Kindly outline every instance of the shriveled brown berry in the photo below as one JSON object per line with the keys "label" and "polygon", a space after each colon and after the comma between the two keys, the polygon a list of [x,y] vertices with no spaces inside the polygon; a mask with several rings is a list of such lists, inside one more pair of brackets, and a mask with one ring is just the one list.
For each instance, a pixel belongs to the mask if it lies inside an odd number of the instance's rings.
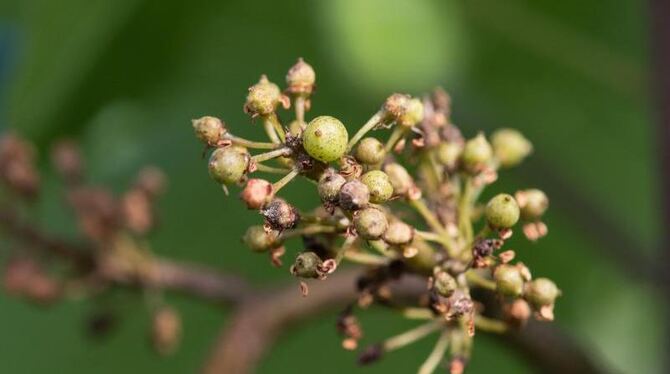
{"label": "shriveled brown berry", "polygon": [[303,252],[298,255],[294,263],[290,268],[290,272],[294,275],[301,278],[319,278],[321,274],[319,269],[323,262],[319,256],[313,252],[309,251],[307,252]]}
{"label": "shriveled brown berry", "polygon": [[358,180],[353,180],[346,183],[341,187],[339,195],[339,203],[341,208],[350,211],[361,209],[368,205],[370,198],[370,193],[369,189],[365,184]]}
{"label": "shriveled brown berry", "polygon": [[298,224],[300,217],[296,208],[280,198],[275,198],[261,210],[261,213],[264,217],[267,225],[271,228],[280,232],[289,229],[293,228]]}
{"label": "shriveled brown berry", "polygon": [[323,202],[329,203],[333,203],[337,202],[342,186],[346,183],[346,179],[338,173],[333,169],[327,169],[320,178],[317,187],[319,196]]}

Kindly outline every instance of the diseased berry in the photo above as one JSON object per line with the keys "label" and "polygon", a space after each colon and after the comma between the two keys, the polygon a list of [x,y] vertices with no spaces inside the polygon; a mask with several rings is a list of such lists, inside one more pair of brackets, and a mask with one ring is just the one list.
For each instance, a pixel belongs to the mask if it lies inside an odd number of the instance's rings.
{"label": "diseased berry", "polygon": [[515,297],[519,296],[523,291],[524,281],[520,271],[516,266],[504,264],[498,266],[495,270],[493,275],[496,283],[496,290],[503,295]]}
{"label": "diseased berry", "polygon": [[554,282],[546,278],[537,278],[527,284],[524,293],[526,299],[536,306],[540,306],[553,305],[556,299],[561,293]]}
{"label": "diseased berry", "polygon": [[319,269],[323,262],[319,256],[313,252],[309,251],[307,252],[303,252],[298,255],[293,265],[291,266],[290,271],[293,275],[303,278],[319,278],[321,273]]}
{"label": "diseased berry", "polygon": [[245,203],[249,209],[259,209],[273,196],[273,187],[271,183],[263,179],[255,179],[249,179],[245,187],[240,194],[240,197]]}
{"label": "diseased berry", "polygon": [[323,202],[329,203],[333,203],[337,202],[342,186],[346,183],[346,179],[338,173],[333,169],[329,169],[320,177],[318,184],[318,192],[320,197]]}
{"label": "diseased berry", "polygon": [[315,84],[315,72],[312,66],[304,61],[301,57],[289,70],[286,76],[286,82],[288,86],[288,91],[295,94],[299,94],[301,93],[308,94],[312,92]]}
{"label": "diseased berry", "polygon": [[356,149],[355,154],[356,159],[363,164],[371,165],[375,165],[380,163],[384,160],[386,156],[386,152],[382,143],[378,139],[371,137],[366,137],[360,141]]}
{"label": "diseased berry", "polygon": [[388,222],[385,214],[378,209],[374,208],[366,208],[356,212],[354,215],[354,226],[358,234],[366,240],[375,240],[380,238],[384,234],[388,227]]}
{"label": "diseased berry", "polygon": [[489,164],[492,159],[493,151],[491,146],[482,133],[479,133],[475,138],[468,140],[465,144],[461,157],[462,165],[467,172],[474,174],[478,173],[484,169]]}
{"label": "diseased berry", "polygon": [[247,113],[254,115],[267,116],[275,112],[276,108],[282,101],[282,95],[279,87],[275,84],[269,81],[265,75],[262,75],[259,82],[249,88],[249,90],[244,108]]}
{"label": "diseased berry", "polygon": [[210,176],[216,181],[225,185],[238,183],[242,181],[247,171],[249,164],[250,156],[243,148],[235,147],[217,148],[210,156],[208,167]]}
{"label": "diseased berry", "polygon": [[395,219],[390,222],[388,228],[385,232],[383,236],[384,241],[391,245],[401,245],[410,243],[413,239],[414,235],[414,228],[411,226],[399,220]]}
{"label": "diseased berry", "polygon": [[488,202],[485,209],[486,220],[491,227],[498,229],[503,229],[512,227],[519,220],[520,212],[518,204],[512,196],[508,194],[498,194]]}
{"label": "diseased berry", "polygon": [[258,225],[248,227],[242,239],[245,245],[255,252],[264,252],[280,245],[279,235],[277,231],[267,230],[262,226]]}
{"label": "diseased berry", "polygon": [[192,120],[192,124],[196,137],[205,144],[211,146],[215,146],[221,139],[225,133],[225,128],[223,123],[219,118],[208,116],[207,116]]}
{"label": "diseased berry", "polygon": [[387,174],[382,171],[377,170],[373,170],[364,174],[361,178],[361,182],[367,186],[370,192],[370,201],[377,204],[382,203],[390,199],[393,194],[393,187]]}
{"label": "diseased berry", "polygon": [[261,210],[261,213],[264,217],[267,225],[271,228],[280,232],[289,229],[293,228],[298,224],[300,217],[296,208],[280,198],[275,198]]}
{"label": "diseased berry", "polygon": [[515,195],[520,208],[521,216],[524,220],[531,221],[537,220],[544,214],[548,207],[549,201],[545,193],[538,189],[527,189],[529,190],[518,191]]}
{"label": "diseased berry", "polygon": [[390,163],[384,166],[384,172],[386,173],[393,188],[394,193],[398,195],[406,195],[414,185],[414,182],[412,178],[405,168],[399,164],[395,163]]}
{"label": "diseased berry", "polygon": [[450,297],[454,293],[458,286],[456,280],[450,274],[442,270],[438,270],[440,271],[435,272],[433,278],[433,286],[438,293],[439,294],[444,297]]}
{"label": "diseased berry", "polygon": [[518,131],[513,129],[506,128],[495,131],[492,135],[491,139],[494,155],[500,163],[501,167],[506,168],[512,167],[517,165],[523,161],[523,159],[531,153],[533,148],[531,143]]}
{"label": "diseased berry", "polygon": [[304,149],[313,158],[323,162],[331,162],[336,160],[343,156],[346,151],[348,140],[348,134],[344,125],[336,118],[329,116],[320,116],[313,119],[307,126],[302,135]]}
{"label": "diseased berry", "polygon": [[423,104],[420,99],[416,98],[409,99],[409,101],[402,115],[398,119],[397,121],[399,125],[407,127],[411,127],[417,124],[423,120],[424,112]]}
{"label": "diseased berry", "polygon": [[340,190],[339,197],[339,203],[341,208],[350,211],[361,209],[368,205],[370,198],[370,193],[369,188],[365,184],[358,180],[353,180],[344,184]]}

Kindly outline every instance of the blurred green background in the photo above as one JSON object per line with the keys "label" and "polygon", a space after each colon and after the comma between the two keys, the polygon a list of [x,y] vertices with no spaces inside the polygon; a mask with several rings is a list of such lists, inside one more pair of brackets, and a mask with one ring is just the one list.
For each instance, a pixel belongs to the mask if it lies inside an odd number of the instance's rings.
{"label": "blurred green background", "polygon": [[[467,135],[501,126],[518,127],[535,143],[536,151],[527,167],[504,174],[496,187],[510,191],[527,186],[543,188],[550,193],[549,236],[535,245],[515,241],[518,256],[537,273],[553,277],[565,292],[556,309],[557,323],[617,373],[660,373],[664,347],[664,307],[651,283],[632,271],[632,262],[615,260],[621,253],[650,260],[660,239],[658,172],[655,152],[653,113],[649,91],[649,35],[645,3],[633,0],[580,1],[522,0],[417,1],[381,0],[294,1],[2,0],[0,4],[0,127],[17,131],[39,144],[45,177],[45,195],[33,214],[54,233],[71,233],[73,228],[58,196],[59,187],[49,169],[46,150],[58,137],[71,136],[82,142],[92,180],[122,190],[140,166],[149,163],[162,167],[170,177],[170,189],[160,203],[161,227],[150,239],[159,255],[200,262],[246,275],[259,284],[288,279],[285,269],[275,269],[237,244],[245,226],[260,220],[235,199],[227,199],[209,178],[190,128],[190,119],[208,114],[222,117],[240,135],[259,138],[262,130],[241,111],[246,90],[263,72],[279,84],[297,57],[302,56],[316,68],[318,88],[310,115],[331,114],[343,120],[351,130],[364,122],[390,92],[420,93],[442,84],[453,96],[455,120]],[[0,371],[10,373],[62,372],[73,373],[163,372],[197,372],[227,315],[218,308],[175,296],[168,299],[184,314],[183,347],[172,357],[158,358],[146,344],[148,316],[139,295],[122,293],[101,301],[69,301],[44,310],[0,295]],[[333,313],[307,322],[284,337],[259,368],[260,373],[305,373],[316,367],[323,373],[413,373],[431,349],[431,339],[388,356],[375,367],[356,368],[354,355],[339,348]],[[515,352],[480,333],[469,372],[519,373],[533,371]],[[368,343],[393,334],[411,325],[382,309],[362,314]],[[112,308],[120,318],[118,328],[104,341],[88,338],[84,328],[87,317],[101,308]],[[305,185],[292,184],[285,193],[307,207],[316,201],[316,194]]]}

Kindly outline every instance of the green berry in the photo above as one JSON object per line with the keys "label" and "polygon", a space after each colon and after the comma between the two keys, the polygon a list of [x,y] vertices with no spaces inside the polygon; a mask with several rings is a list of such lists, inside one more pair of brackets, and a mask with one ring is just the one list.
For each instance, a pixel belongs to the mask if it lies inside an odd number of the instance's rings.
{"label": "green berry", "polygon": [[536,306],[552,305],[561,293],[554,282],[546,278],[538,278],[528,283],[525,292],[526,299]]}
{"label": "green berry", "polygon": [[315,82],[315,72],[312,66],[304,61],[302,58],[299,58],[296,64],[290,68],[286,76],[286,82],[289,87],[288,89],[290,92],[295,94],[304,93],[308,94],[312,92]]}
{"label": "green berry", "polygon": [[437,149],[437,158],[440,163],[448,168],[448,169],[453,170],[457,165],[458,161],[461,156],[464,147],[462,143],[454,142],[444,142],[439,145]]}
{"label": "green berry", "polygon": [[375,138],[371,137],[366,137],[360,141],[357,147],[355,154],[355,158],[360,162],[364,164],[371,165],[375,165],[380,163],[384,160],[386,156],[386,152],[383,145],[380,141]]}
{"label": "green berry", "polygon": [[445,297],[449,297],[454,293],[457,288],[457,283],[453,276],[445,271],[441,270],[434,273],[433,286],[439,295]]}
{"label": "green berry", "polygon": [[346,151],[348,140],[348,134],[346,129],[342,122],[331,116],[319,116],[312,120],[307,126],[303,134],[303,145],[306,152],[313,158],[323,162],[331,162],[336,160],[343,156]]}
{"label": "green berry", "polygon": [[363,238],[367,240],[375,240],[380,238],[384,234],[388,227],[388,222],[385,214],[378,209],[374,208],[367,208],[356,212],[354,215],[354,226],[358,234]]}
{"label": "green berry", "polygon": [[414,98],[408,102],[404,112],[398,119],[398,123],[402,126],[411,127],[417,124],[423,120],[424,112],[423,104],[420,99]]}
{"label": "green berry", "polygon": [[323,202],[332,203],[337,202],[341,188],[346,183],[346,179],[338,173],[333,169],[329,169],[320,177],[317,188],[320,197]]}
{"label": "green berry", "polygon": [[504,264],[496,268],[493,275],[496,283],[496,288],[499,293],[506,296],[516,297],[522,294],[523,291],[524,281],[520,271],[516,266]]}
{"label": "green berry", "polygon": [[318,278],[320,274],[319,269],[323,262],[317,254],[313,252],[303,252],[298,255],[293,265],[291,266],[290,271],[293,275],[303,278]]}
{"label": "green berry", "polygon": [[377,170],[373,170],[364,174],[361,178],[361,182],[367,186],[370,192],[370,201],[377,204],[382,203],[391,198],[394,190],[388,175],[382,171]]}
{"label": "green berry", "polygon": [[206,116],[201,118],[192,120],[192,125],[197,138],[205,144],[211,146],[216,145],[221,139],[225,132],[225,128],[223,123],[219,118],[208,116]]}
{"label": "green berry", "polygon": [[390,222],[388,228],[385,232],[383,236],[384,241],[391,245],[401,245],[410,243],[413,239],[414,233],[414,228],[411,226],[397,219]]}
{"label": "green berry", "polygon": [[243,237],[243,243],[255,252],[264,252],[276,247],[281,244],[278,237],[278,233],[275,231],[267,231],[263,226],[255,225],[248,228]]}
{"label": "green berry", "polygon": [[341,208],[348,211],[353,211],[361,209],[368,205],[370,198],[370,190],[365,184],[358,180],[353,180],[346,183],[341,187],[338,200]]}
{"label": "green berry", "polygon": [[266,116],[274,113],[277,107],[282,100],[282,93],[277,85],[269,81],[265,75],[262,75],[258,83],[250,87],[246,102],[244,107],[246,112],[255,115]]}
{"label": "green berry", "polygon": [[505,128],[498,130],[492,134],[491,139],[494,154],[502,167],[507,168],[515,166],[522,162],[524,158],[528,156],[532,151],[533,148],[531,143],[517,130]]}
{"label": "green berry", "polygon": [[247,171],[249,164],[250,157],[244,148],[236,147],[226,147],[214,150],[210,157],[208,166],[210,176],[216,181],[222,184],[233,184],[241,182]]}
{"label": "green berry", "polygon": [[531,221],[539,219],[544,214],[548,207],[549,201],[545,193],[538,189],[529,189],[522,191],[518,191],[515,195],[521,211],[521,217],[525,220]]}
{"label": "green berry", "polygon": [[519,220],[520,212],[518,204],[512,196],[508,194],[499,194],[491,199],[486,205],[485,212],[486,220],[491,227],[498,229],[503,229],[512,227]]}
{"label": "green berry", "polygon": [[491,162],[493,154],[491,146],[484,136],[484,135],[480,133],[475,138],[468,140],[465,144],[461,157],[462,164],[465,170],[470,173],[475,174],[479,172]]}
{"label": "green berry", "polygon": [[395,163],[391,163],[384,166],[384,171],[388,176],[394,192],[398,195],[406,195],[409,191],[414,185],[414,181],[408,172],[404,167],[399,164]]}

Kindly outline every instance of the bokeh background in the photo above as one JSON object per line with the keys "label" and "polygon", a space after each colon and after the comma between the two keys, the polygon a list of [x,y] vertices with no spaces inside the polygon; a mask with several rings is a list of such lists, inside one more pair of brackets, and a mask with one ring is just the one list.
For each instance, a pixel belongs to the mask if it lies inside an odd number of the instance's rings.
{"label": "bokeh background", "polygon": [[[190,129],[190,119],[207,114],[219,116],[242,135],[259,138],[262,131],[241,111],[246,90],[263,72],[278,83],[299,55],[316,67],[318,87],[310,115],[329,114],[340,118],[352,129],[361,125],[391,92],[420,93],[442,84],[453,96],[455,121],[468,136],[502,126],[520,128],[534,143],[536,151],[525,167],[503,174],[497,188],[513,191],[526,185],[547,190],[553,203],[547,218],[551,234],[536,245],[514,242],[520,258],[538,273],[553,277],[565,292],[556,307],[557,323],[616,373],[662,373],[665,318],[661,297],[644,270],[645,261],[654,258],[660,240],[659,167],[655,150],[655,123],[650,84],[649,20],[645,2],[630,0],[583,1],[579,0],[488,0],[450,1],[354,0],[316,1],[0,0],[0,128],[16,130],[38,144],[46,177],[43,199],[34,209],[35,218],[53,232],[66,234],[74,230],[57,194],[59,188],[48,165],[48,148],[58,137],[73,137],[82,143],[92,180],[122,190],[140,166],[150,163],[162,167],[170,177],[170,189],[160,204],[161,228],[150,238],[157,254],[204,263],[247,276],[259,284],[288,280],[286,269],[276,270],[238,244],[245,227],[260,219],[234,199],[227,199],[209,177]],[[0,371],[8,373],[100,373],[139,372],[183,373],[198,371],[228,312],[217,307],[175,296],[168,299],[184,315],[183,347],[172,357],[159,358],[147,346],[148,313],[139,295],[121,292],[101,301],[73,300],[42,309],[0,295]],[[357,369],[353,354],[341,350],[333,325],[337,310],[292,329],[260,365],[259,373],[305,373],[316,367],[323,373],[413,373],[431,348],[430,339],[390,355],[374,367]],[[469,372],[524,373],[533,369],[510,349],[480,333]],[[394,334],[411,325],[386,311],[374,309],[362,316],[369,342]],[[86,318],[100,309],[111,310],[120,318],[117,328],[104,339],[91,339],[84,330]],[[315,203],[317,195],[305,185],[292,184],[285,193],[305,206]]]}

